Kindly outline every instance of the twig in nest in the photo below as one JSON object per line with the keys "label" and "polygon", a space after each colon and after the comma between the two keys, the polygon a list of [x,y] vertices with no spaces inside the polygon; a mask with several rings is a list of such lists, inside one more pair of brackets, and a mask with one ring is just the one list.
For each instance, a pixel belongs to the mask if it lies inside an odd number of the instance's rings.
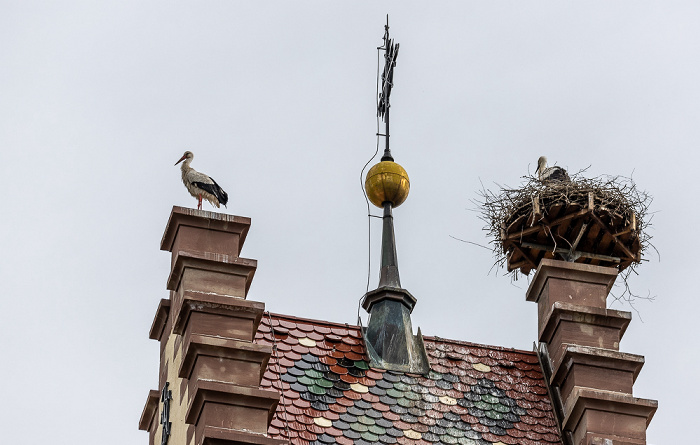
{"label": "twig in nest", "polygon": [[452,238],[458,241],[474,245],[488,250],[492,250],[492,249],[486,246],[473,242],[457,238],[451,235],[448,235]]}

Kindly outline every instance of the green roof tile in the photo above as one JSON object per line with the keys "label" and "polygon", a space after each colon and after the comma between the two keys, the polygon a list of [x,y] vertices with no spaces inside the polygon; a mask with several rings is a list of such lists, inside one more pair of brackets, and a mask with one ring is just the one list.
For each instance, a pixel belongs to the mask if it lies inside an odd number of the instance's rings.
{"label": "green roof tile", "polygon": [[303,376],[297,379],[298,382],[307,386],[311,386],[315,384],[316,383],[316,379],[313,379],[306,376]]}
{"label": "green roof tile", "polygon": [[407,399],[415,401],[421,400],[421,395],[415,392],[408,392],[404,394],[404,397]]}
{"label": "green roof tile", "polygon": [[447,427],[447,433],[451,436],[458,438],[460,438],[464,436],[464,432],[461,430],[457,428],[453,427],[449,427],[448,429]]}
{"label": "green roof tile", "polygon": [[371,427],[370,425],[368,431],[379,436],[386,434],[386,429],[378,425],[372,425]]}
{"label": "green roof tile", "polygon": [[408,385],[402,382],[396,382],[394,385],[394,389],[398,390],[396,391],[406,392],[412,389],[411,388],[409,385]]}
{"label": "green roof tile", "polygon": [[498,403],[493,406],[493,410],[498,411],[496,412],[505,413],[510,412],[511,408],[502,404]]}
{"label": "green roof tile", "polygon": [[367,432],[368,430],[368,426],[360,423],[358,422],[351,424],[350,427],[353,430],[360,433]]}
{"label": "green roof tile", "polygon": [[495,420],[500,420],[503,418],[503,414],[500,413],[496,411],[490,410],[485,413],[487,417],[488,417]]}
{"label": "green roof tile", "polygon": [[309,390],[311,393],[319,395],[326,394],[326,389],[322,387],[315,384],[311,386],[310,385]]}
{"label": "green roof tile", "polygon": [[482,401],[478,401],[474,403],[474,405],[475,407],[481,410],[487,411],[492,409],[493,405],[489,403]]}
{"label": "green roof tile", "polygon": [[333,382],[330,381],[325,379],[326,378],[322,378],[318,380],[317,379],[316,383],[319,387],[320,386],[324,388],[328,388],[333,387]]}
{"label": "green roof tile", "polygon": [[315,379],[318,379],[323,377],[323,373],[320,372],[312,368],[310,369],[305,370],[305,373],[307,377]]}
{"label": "green roof tile", "polygon": [[363,439],[368,442],[373,443],[377,442],[379,438],[378,435],[373,434],[369,432],[365,432],[361,434],[362,439]]}
{"label": "green roof tile", "polygon": [[490,404],[495,404],[499,402],[499,399],[489,394],[486,394],[481,396],[482,401],[486,402]]}
{"label": "green roof tile", "polygon": [[387,390],[387,395],[394,398],[398,399],[403,397],[404,396],[404,392],[398,391],[395,389],[392,388]]}
{"label": "green roof tile", "polygon": [[369,368],[368,364],[364,361],[354,361],[354,366],[360,369],[366,370],[370,369]]}
{"label": "green roof tile", "polygon": [[398,398],[397,403],[401,406],[407,408],[411,408],[415,406],[416,402],[417,401],[411,400],[407,398]]}
{"label": "green roof tile", "polygon": [[428,375],[427,377],[432,380],[438,380],[442,379],[442,374],[431,370]]}
{"label": "green roof tile", "polygon": [[365,425],[375,425],[375,420],[368,416],[363,415],[358,417],[358,422],[359,422]]}
{"label": "green roof tile", "polygon": [[445,434],[440,436],[440,441],[441,443],[450,444],[456,444],[458,443],[458,439],[449,435]]}

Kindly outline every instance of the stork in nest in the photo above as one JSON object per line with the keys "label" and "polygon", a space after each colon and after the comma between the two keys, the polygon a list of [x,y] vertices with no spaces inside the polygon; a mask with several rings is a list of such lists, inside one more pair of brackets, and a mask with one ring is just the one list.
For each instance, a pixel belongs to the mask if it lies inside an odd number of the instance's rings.
{"label": "stork in nest", "polygon": [[180,159],[175,165],[181,163],[182,181],[189,192],[193,197],[198,198],[198,209],[202,210],[202,200],[205,199],[210,202],[213,206],[219,208],[221,204],[226,206],[228,199],[227,193],[217,184],[215,180],[203,173],[194,170],[190,165],[194,157],[192,151],[186,151]]}
{"label": "stork in nest", "polygon": [[569,182],[570,178],[566,170],[562,168],[557,166],[547,167],[547,159],[545,156],[541,156],[538,160],[538,164],[536,172],[538,175],[538,179],[543,182],[549,182],[553,181],[564,182]]}

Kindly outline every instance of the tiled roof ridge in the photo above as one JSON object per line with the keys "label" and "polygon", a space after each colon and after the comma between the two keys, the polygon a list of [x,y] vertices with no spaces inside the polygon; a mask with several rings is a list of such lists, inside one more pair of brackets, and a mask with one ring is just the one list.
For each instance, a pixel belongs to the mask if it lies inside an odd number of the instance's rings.
{"label": "tiled roof ridge", "polygon": [[[450,339],[437,336],[431,336],[423,335],[424,340],[445,343],[449,343],[457,345],[475,347],[486,349],[524,354],[529,355],[535,355],[535,351],[531,351],[494,345],[490,345],[459,340]],[[300,317],[292,315],[265,311],[264,317],[267,321],[268,314],[273,318],[279,318],[291,321],[299,321],[319,325],[331,326],[348,329],[360,329],[361,326],[346,323]]]}
{"label": "tiled roof ridge", "polygon": [[489,349],[497,351],[511,352],[532,355],[536,355],[535,351],[531,351],[514,348],[510,348],[502,346],[484,344],[465,341],[459,340],[449,339],[441,337],[435,336],[425,336],[424,334],[423,339],[429,341],[434,341],[442,343],[448,343],[465,346],[477,347],[485,349]]}
{"label": "tiled roof ridge", "polygon": [[347,323],[338,322],[300,317],[292,315],[286,314],[282,314],[268,311],[264,311],[264,318],[267,319],[268,314],[273,318],[281,318],[287,320],[294,321],[298,321],[305,322],[318,325],[324,325],[338,327],[347,329],[352,328],[359,329],[360,326]]}

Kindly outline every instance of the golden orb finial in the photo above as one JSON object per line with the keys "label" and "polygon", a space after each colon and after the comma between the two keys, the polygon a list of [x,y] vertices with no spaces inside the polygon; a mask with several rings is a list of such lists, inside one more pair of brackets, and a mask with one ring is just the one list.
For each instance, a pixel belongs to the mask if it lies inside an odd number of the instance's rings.
{"label": "golden orb finial", "polygon": [[367,174],[365,184],[365,190],[370,201],[377,207],[382,208],[384,202],[391,202],[393,207],[397,207],[405,201],[408,195],[410,187],[409,177],[404,169],[398,164],[392,161],[382,161],[371,168]]}

